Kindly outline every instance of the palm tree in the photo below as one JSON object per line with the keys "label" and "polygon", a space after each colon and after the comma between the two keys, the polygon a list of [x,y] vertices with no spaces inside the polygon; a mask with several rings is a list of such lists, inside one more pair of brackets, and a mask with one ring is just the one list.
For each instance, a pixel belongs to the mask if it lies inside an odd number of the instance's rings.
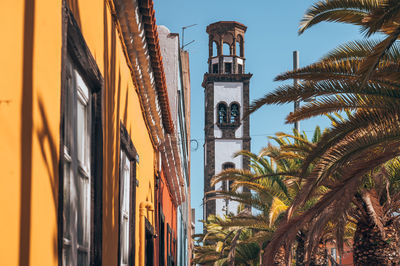
{"label": "palm tree", "polygon": [[[316,101],[308,104],[287,117],[287,122],[292,122],[318,115],[347,110],[352,112],[347,119],[336,123],[307,157],[303,163],[301,176],[306,177],[306,183],[288,211],[288,218],[313,195],[315,187],[321,184],[329,184],[331,176],[340,176],[341,183],[336,183],[320,202],[314,206],[320,213],[329,212],[329,206],[341,204],[345,207],[358,190],[364,176],[377,167],[400,154],[399,75],[399,48],[397,40],[400,32],[399,19],[400,1],[344,0],[332,0],[328,1],[320,1],[307,11],[301,26],[300,32],[322,21],[338,21],[360,25],[368,37],[379,31],[387,36],[380,42],[367,41],[353,42],[342,46],[329,54],[319,62],[294,72],[289,72],[277,77],[277,81],[292,78],[300,78],[305,81],[298,87],[284,86],[252,104],[251,112],[266,104],[282,104],[317,96]],[[304,221],[297,220],[292,236],[307,221],[311,221],[314,217],[308,217]],[[329,220],[332,216],[325,214],[319,221]],[[276,239],[282,237],[286,225],[282,225],[282,234],[277,234]],[[272,258],[273,251],[269,250],[271,254],[266,257]],[[313,163],[312,173],[308,173]]]}
{"label": "palm tree", "polygon": [[380,169],[381,178],[372,178],[369,175],[360,192],[355,195],[354,202],[356,206],[354,210],[353,217],[357,219],[357,227],[355,232],[353,249],[355,265],[397,265],[400,263],[399,242],[399,232],[398,213],[400,204],[399,199],[400,165],[400,161],[396,159]]}
{"label": "palm tree", "polygon": [[[340,195],[336,196],[336,200],[330,204],[326,205],[326,195],[321,198],[314,206],[299,215],[295,216],[277,230],[271,242],[274,245],[282,245],[283,241],[290,244],[290,238],[295,235],[297,230],[307,223],[309,230],[309,240],[318,240],[328,220],[335,221],[336,234],[335,238],[338,242],[342,241],[344,229],[343,224],[346,220],[356,225],[353,243],[354,261],[355,265],[396,265],[400,262],[398,229],[399,231],[400,191],[399,183],[400,181],[400,161],[396,159],[379,168],[372,173],[365,176],[362,183],[352,197],[348,199],[348,204],[344,204],[344,201],[340,199]],[[269,257],[272,254],[271,249],[266,251],[265,262],[267,266]],[[316,245],[309,241],[309,251]],[[327,193],[328,196],[337,185],[331,185],[331,191]],[[340,177],[336,182],[341,184]]]}
{"label": "palm tree", "polygon": [[[286,118],[289,123],[315,116],[332,112],[347,110],[356,111],[347,121],[343,121],[332,128],[331,132],[321,141],[319,147],[314,150],[306,160],[303,169],[303,175],[312,161],[322,157],[315,170],[328,176],[331,172],[326,170],[332,170],[357,152],[370,153],[370,147],[388,146],[389,141],[391,149],[386,149],[386,153],[380,153],[375,164],[367,158],[359,163],[372,166],[363,173],[359,173],[359,177],[382,162],[399,155],[399,101],[400,71],[399,60],[400,52],[397,32],[394,28],[399,27],[400,11],[400,5],[398,1],[355,0],[330,0],[318,2],[306,12],[300,28],[300,33],[318,23],[322,21],[338,21],[360,25],[368,36],[376,32],[382,32],[394,40],[390,43],[369,41],[354,42],[341,46],[316,63],[300,70],[279,75],[275,80],[284,80],[292,78],[299,78],[305,81],[299,86],[283,86],[277,89],[274,93],[268,94],[263,98],[254,102],[251,108],[252,113],[265,104],[280,104],[304,100],[314,96],[319,96],[316,101],[306,105]],[[370,63],[376,59],[379,54],[377,63]],[[345,144],[334,147],[338,143]],[[320,176],[315,178],[325,178]]]}
{"label": "palm tree", "polygon": [[259,255],[260,249],[259,245],[249,240],[253,236],[253,232],[250,230],[237,227],[227,227],[222,225],[230,221],[230,217],[220,218],[221,217],[210,216],[208,220],[203,222],[207,233],[195,235],[197,241],[197,245],[195,245],[195,256],[194,263],[198,263],[204,265],[250,265],[254,266],[259,265]]}
{"label": "palm tree", "polygon": [[[284,213],[290,205],[296,195],[301,188],[302,181],[298,177],[298,172],[306,155],[312,150],[321,137],[321,132],[318,126],[315,130],[312,142],[308,141],[307,137],[305,133],[301,135],[295,131],[293,135],[278,133],[273,139],[277,142],[279,146],[275,146],[269,145],[261,151],[259,155],[246,151],[241,151],[238,154],[249,158],[250,162],[251,171],[236,169],[229,169],[214,177],[213,184],[230,180],[234,181],[232,191],[213,191],[214,198],[222,198],[239,202],[245,205],[251,206],[259,211],[260,215],[252,215],[249,213],[235,217],[230,217],[229,221],[221,224],[227,228],[241,226],[258,233],[252,237],[259,241],[260,246],[266,246],[271,238],[271,231],[276,230],[277,226],[281,221]],[[299,242],[296,254],[297,265],[302,265],[304,256],[304,247],[301,243],[304,233],[299,230]],[[285,253],[283,247],[280,247],[279,251],[274,257],[274,265],[285,265],[286,259]],[[252,191],[252,193],[243,193],[238,190],[239,187],[246,187]],[[317,263],[316,256],[313,256],[314,265],[324,265]],[[311,199],[306,209],[314,203]],[[324,192],[321,187],[321,195]]]}
{"label": "palm tree", "polygon": [[[220,198],[237,201],[243,205],[250,206],[258,211],[259,214],[254,215],[249,212],[244,212],[236,216],[232,216],[220,223],[225,229],[236,228],[245,228],[253,233],[251,238],[251,242],[258,243],[259,247],[265,247],[270,239],[282,214],[289,206],[293,185],[290,189],[278,169],[273,167],[273,163],[269,160],[267,156],[259,156],[247,151],[241,151],[238,155],[246,156],[250,159],[252,171],[236,169],[229,169],[224,171],[213,179],[213,184],[230,180],[234,181],[231,191],[213,191],[214,195],[213,199]],[[283,249],[274,258],[273,265],[285,265],[286,257]],[[245,187],[253,191],[252,193],[238,190],[239,187]],[[276,147],[269,146],[269,152],[277,154]]]}

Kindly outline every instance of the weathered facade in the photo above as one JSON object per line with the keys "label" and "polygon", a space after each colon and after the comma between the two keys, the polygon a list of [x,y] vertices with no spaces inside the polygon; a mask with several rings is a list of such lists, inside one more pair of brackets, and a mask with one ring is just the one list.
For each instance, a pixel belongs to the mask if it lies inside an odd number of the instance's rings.
{"label": "weathered facade", "polygon": [[210,24],[206,30],[209,35],[209,46],[208,73],[204,74],[203,84],[205,95],[205,140],[204,151],[205,155],[204,176],[204,216],[215,215],[223,216],[229,213],[237,213],[239,203],[223,199],[208,200],[212,195],[207,193],[214,190],[230,190],[230,184],[226,182],[221,182],[211,187],[211,178],[225,169],[230,168],[248,169],[249,163],[247,159],[241,156],[234,157],[235,153],[241,150],[250,150],[250,132],[249,117],[242,119],[245,111],[249,105],[249,82],[252,74],[245,74],[244,39],[244,34],[247,28],[242,24],[232,21],[223,21]]}
{"label": "weathered facade", "polygon": [[[180,164],[182,171],[181,189],[186,199],[190,199],[190,155],[189,151],[190,139],[190,133],[189,129],[190,125],[190,89],[188,53],[180,49],[179,35],[175,33],[170,33],[169,29],[164,26],[159,26],[158,32],[160,40],[161,51],[165,68],[166,78],[171,114],[176,132],[175,138],[181,159]],[[172,225],[171,233],[173,237],[173,252],[166,251],[172,254],[171,256],[166,256],[167,260],[167,265],[189,265],[188,253],[190,253],[189,244],[191,237],[190,219],[191,215],[190,210],[190,200],[186,200],[180,204],[172,204],[175,208],[174,212],[168,213],[163,211],[165,204],[161,202],[160,211],[164,213],[165,217],[174,215],[175,224]],[[174,189],[166,184],[169,192]],[[166,238],[164,242],[168,242],[168,229]],[[163,168],[165,172],[166,167],[164,164]],[[168,264],[170,260],[174,263]],[[166,229],[161,227],[161,231]],[[162,242],[162,237],[158,240]]]}
{"label": "weathered facade", "polygon": [[[44,0],[22,1],[4,2],[0,29],[2,36],[8,36],[0,44],[1,61],[0,100],[0,152],[2,177],[0,183],[0,209],[5,218],[0,221],[0,232],[4,240],[0,245],[0,265],[153,265],[159,247],[153,243],[157,236],[157,205],[164,200],[158,194],[160,178],[168,185],[171,202],[177,206],[189,200],[180,147],[176,140],[179,131],[171,111],[165,72],[161,54],[152,0],[110,0],[104,1],[82,0]],[[175,221],[170,222],[176,224],[177,215],[175,206]]]}

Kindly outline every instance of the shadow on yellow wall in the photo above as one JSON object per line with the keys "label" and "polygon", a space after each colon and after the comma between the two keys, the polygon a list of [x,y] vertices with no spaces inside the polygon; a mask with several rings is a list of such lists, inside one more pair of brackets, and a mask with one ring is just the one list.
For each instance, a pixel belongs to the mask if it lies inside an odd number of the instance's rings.
{"label": "shadow on yellow wall", "polygon": [[23,67],[22,78],[23,82],[22,89],[21,121],[21,132],[20,136],[21,148],[20,152],[21,156],[20,163],[21,182],[20,207],[20,227],[19,250],[19,266],[29,266],[30,248],[31,210],[32,178],[32,145],[33,123],[33,56],[34,34],[34,26],[35,4],[35,0],[25,0],[24,15],[24,22],[23,59]]}
{"label": "shadow on yellow wall", "polygon": [[[55,139],[53,135],[51,134],[50,125],[46,115],[43,101],[40,96],[38,101],[39,109],[42,127],[35,132],[38,138],[41,152],[43,160],[45,164],[51,187],[53,201],[54,207],[55,212],[57,212],[58,200],[59,174],[58,176],[59,166],[59,160],[58,151]],[[58,234],[54,233],[53,238],[53,253],[56,258],[58,253],[57,246],[57,235]],[[49,150],[50,154],[47,154],[46,150]]]}
{"label": "shadow on yellow wall", "polygon": [[116,148],[120,138],[118,128],[120,113],[121,75],[120,71],[116,69],[116,48],[117,42],[115,24],[108,21],[109,17],[107,13],[107,6],[104,2],[103,20],[104,38],[104,52],[103,56],[104,64],[104,87],[103,91],[104,107],[104,163],[103,200],[103,239],[107,239],[107,242],[103,241],[103,254],[109,254],[103,257],[103,263],[106,265],[115,263],[115,261],[107,261],[113,258],[117,258],[117,250],[115,247],[118,243],[118,198],[114,195],[119,195],[119,186],[117,178],[111,178],[119,176],[119,152]]}

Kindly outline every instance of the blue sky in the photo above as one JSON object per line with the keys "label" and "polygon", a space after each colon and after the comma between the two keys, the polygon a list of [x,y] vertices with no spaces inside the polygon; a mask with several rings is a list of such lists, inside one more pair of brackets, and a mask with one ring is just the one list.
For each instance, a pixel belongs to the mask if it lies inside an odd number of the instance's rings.
{"label": "blue sky", "polygon": [[[362,38],[357,27],[332,23],[323,23],[312,28],[299,37],[297,33],[299,23],[306,10],[316,1],[310,0],[283,0],[277,1],[255,0],[204,0],[200,1],[188,0],[155,0],[156,20],[158,25],[164,25],[174,32],[181,34],[181,27],[194,24],[198,24],[185,31],[185,43],[195,40],[193,44],[187,46],[190,56],[191,88],[191,139],[198,140],[199,146],[197,150],[192,149],[191,168],[191,178],[192,208],[196,208],[196,220],[202,219],[203,178],[204,110],[204,91],[201,85],[204,74],[207,70],[208,48],[208,36],[206,32],[206,26],[217,21],[232,20],[245,24],[248,28],[245,37],[246,72],[251,72],[253,76],[250,82],[250,101],[261,97],[283,83],[273,82],[275,76],[292,68],[292,54],[294,50],[298,50],[300,54],[300,66],[304,66],[317,60],[336,46],[345,42]],[[267,136],[273,135],[277,132],[291,132],[292,125],[285,124],[285,117],[294,107],[290,105],[264,107],[251,116],[250,133],[252,138],[251,145],[252,152],[258,153],[268,142]],[[317,124],[323,129],[330,124],[325,117],[307,120],[301,122],[300,128],[310,135]],[[196,232],[202,232],[202,224],[196,221]]]}

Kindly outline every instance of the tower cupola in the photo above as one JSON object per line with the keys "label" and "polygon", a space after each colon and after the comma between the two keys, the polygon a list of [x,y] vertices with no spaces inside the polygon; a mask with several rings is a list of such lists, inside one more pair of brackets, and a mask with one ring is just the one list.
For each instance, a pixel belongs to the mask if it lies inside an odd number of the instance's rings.
{"label": "tower cupola", "polygon": [[216,74],[243,74],[245,70],[244,45],[244,37],[247,27],[240,23],[233,21],[221,21],[209,25],[206,30],[209,35],[209,57],[208,61],[209,65],[209,73]]}

